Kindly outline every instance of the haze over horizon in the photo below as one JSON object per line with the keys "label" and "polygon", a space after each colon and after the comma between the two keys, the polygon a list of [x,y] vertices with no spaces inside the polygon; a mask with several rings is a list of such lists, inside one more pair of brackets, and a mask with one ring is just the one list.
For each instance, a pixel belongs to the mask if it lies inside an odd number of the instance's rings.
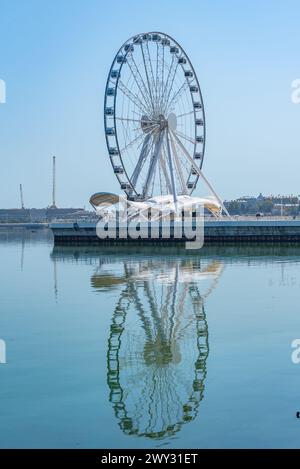
{"label": "haze over horizon", "polygon": [[[272,194],[300,194],[299,176],[300,168],[300,141],[299,136],[300,106],[291,102],[291,82],[300,77],[299,34],[300,4],[295,0],[286,1],[256,0],[246,5],[236,0],[220,1],[152,1],[151,7],[133,0],[126,3],[116,0],[113,4],[94,0],[65,0],[43,3],[37,0],[1,0],[0,59],[0,78],[6,82],[6,104],[0,104],[0,154],[2,183],[0,189],[0,208],[19,207],[19,183],[23,184],[25,207],[44,207],[51,204],[52,154],[57,157],[57,206],[89,206],[89,195],[98,191],[121,192],[111,166],[106,147],[103,126],[103,100],[107,75],[115,54],[125,40],[137,33],[145,31],[163,31],[176,39],[188,54],[198,76],[204,100],[207,128],[207,142],[203,171],[223,199],[230,199],[245,195]],[[194,195],[204,194],[199,184]]]}

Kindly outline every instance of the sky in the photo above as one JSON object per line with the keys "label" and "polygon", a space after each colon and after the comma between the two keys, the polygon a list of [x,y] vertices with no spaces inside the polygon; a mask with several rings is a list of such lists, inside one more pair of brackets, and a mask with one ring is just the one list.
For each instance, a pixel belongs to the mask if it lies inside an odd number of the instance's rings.
{"label": "sky", "polygon": [[[51,203],[51,183],[52,155],[56,155],[57,167],[57,202],[58,206],[89,207],[89,195],[99,191],[120,192],[106,149],[103,126],[103,107],[104,91],[109,68],[118,49],[127,39],[137,33],[152,31],[162,31],[175,38],[187,52],[197,73],[204,100],[207,128],[207,140],[203,171],[221,197],[228,200],[239,196],[265,194],[300,194],[300,104],[293,103],[291,97],[293,80],[300,78],[300,1],[254,0],[246,2],[231,0],[190,0],[112,1],[90,0],[0,0],[0,79],[6,83],[6,102],[0,105],[0,208],[20,207],[19,184],[23,184],[25,207],[45,207]],[[204,192],[201,186],[195,190],[195,196]]]}

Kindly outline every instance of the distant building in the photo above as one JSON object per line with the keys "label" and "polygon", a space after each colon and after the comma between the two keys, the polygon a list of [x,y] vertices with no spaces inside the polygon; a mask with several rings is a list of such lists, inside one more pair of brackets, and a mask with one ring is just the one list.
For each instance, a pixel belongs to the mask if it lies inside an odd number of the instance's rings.
{"label": "distant building", "polygon": [[292,195],[281,195],[273,196],[275,195],[264,196],[261,192],[257,197],[249,196],[245,196],[232,200],[223,202],[231,215],[252,215],[259,213],[269,215],[298,215],[300,206],[300,200],[298,196]]}
{"label": "distant building", "polygon": [[0,209],[0,224],[3,223],[46,223],[56,219],[76,219],[88,217],[92,216],[93,212],[86,211],[82,208],[47,208],[39,209],[34,208],[30,209]]}

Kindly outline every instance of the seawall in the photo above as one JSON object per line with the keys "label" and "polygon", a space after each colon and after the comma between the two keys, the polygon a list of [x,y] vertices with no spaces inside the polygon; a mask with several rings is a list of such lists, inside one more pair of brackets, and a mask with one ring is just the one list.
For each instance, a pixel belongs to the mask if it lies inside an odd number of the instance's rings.
{"label": "seawall", "polygon": [[[263,220],[207,220],[204,224],[204,240],[205,244],[244,243],[281,243],[285,242],[300,243],[300,220]],[[127,245],[131,244],[140,245],[173,245],[184,244],[188,239],[183,236],[180,238],[174,237],[174,224],[171,225],[170,236],[166,237],[162,237],[162,229],[160,225],[157,237],[151,237],[150,225],[148,225],[148,237],[133,239],[129,237],[125,238],[119,238],[117,229],[114,237],[103,239],[98,238],[96,232],[96,226],[95,222],[63,223],[50,223],[54,238],[55,245]]]}

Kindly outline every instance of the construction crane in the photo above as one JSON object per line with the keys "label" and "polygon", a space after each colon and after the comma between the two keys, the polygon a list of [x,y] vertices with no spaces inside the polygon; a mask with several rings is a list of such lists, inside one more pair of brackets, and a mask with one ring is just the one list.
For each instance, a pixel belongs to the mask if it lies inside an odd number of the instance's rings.
{"label": "construction crane", "polygon": [[26,208],[24,206],[23,193],[22,184],[20,184],[20,197],[21,205],[21,209],[22,209]]}

